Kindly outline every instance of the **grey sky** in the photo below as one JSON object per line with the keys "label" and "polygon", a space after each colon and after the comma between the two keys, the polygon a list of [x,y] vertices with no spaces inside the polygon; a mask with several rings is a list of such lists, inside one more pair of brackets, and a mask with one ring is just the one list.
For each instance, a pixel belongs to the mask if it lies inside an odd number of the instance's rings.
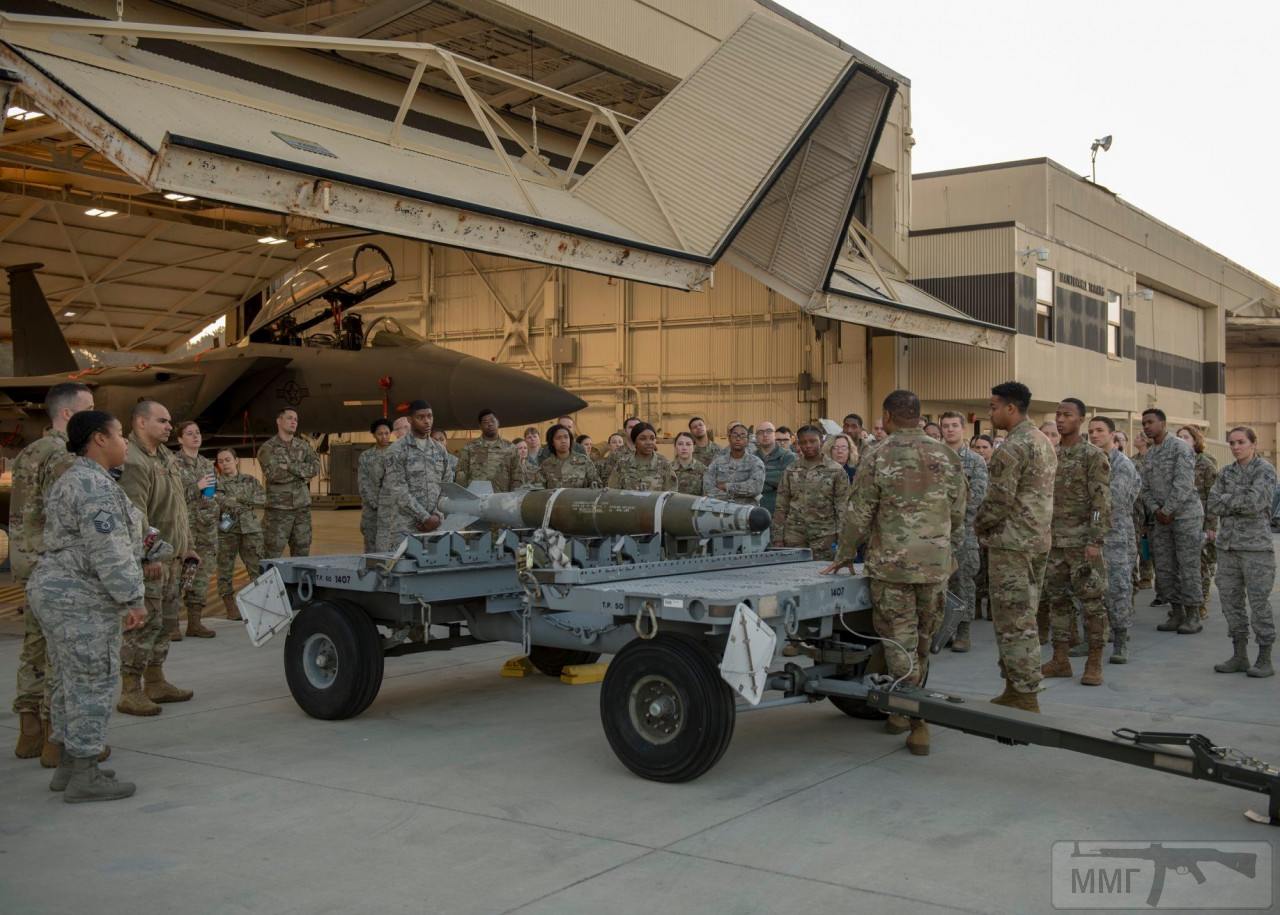
{"label": "grey sky", "polygon": [[1274,282],[1280,282],[1280,182],[1276,165],[1280,147],[1280,46],[1280,3],[1122,0],[1058,3],[940,0],[782,0],[785,5],[912,80],[913,170],[919,172],[1045,155],[1087,177],[1091,140],[1109,133],[1115,138],[1110,152],[1099,152],[1097,180],[1131,203]]}

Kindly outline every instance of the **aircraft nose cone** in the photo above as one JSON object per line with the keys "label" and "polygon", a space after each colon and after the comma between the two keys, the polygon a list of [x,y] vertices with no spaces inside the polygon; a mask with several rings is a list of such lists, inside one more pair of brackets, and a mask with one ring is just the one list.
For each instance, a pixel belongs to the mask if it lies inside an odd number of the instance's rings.
{"label": "aircraft nose cone", "polygon": [[760,506],[756,506],[749,512],[748,524],[751,532],[759,532],[767,530],[771,525],[771,516],[768,510]]}
{"label": "aircraft nose cone", "polygon": [[536,376],[471,356],[457,365],[450,379],[450,400],[455,416],[450,428],[474,428],[478,413],[485,408],[494,410],[502,424],[508,427],[547,420],[563,414],[571,414],[586,407],[586,402],[562,388]]}

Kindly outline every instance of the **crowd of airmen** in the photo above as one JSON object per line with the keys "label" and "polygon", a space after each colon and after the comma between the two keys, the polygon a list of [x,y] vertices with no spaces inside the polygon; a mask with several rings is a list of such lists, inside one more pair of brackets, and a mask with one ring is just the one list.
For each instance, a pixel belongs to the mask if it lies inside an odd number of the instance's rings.
{"label": "crowd of airmen", "polygon": [[[1087,417],[1084,403],[1071,397],[1059,403],[1054,422],[1038,428],[1027,418],[1032,393],[1019,382],[993,387],[989,405],[992,434],[966,439],[965,417],[950,411],[927,423],[912,391],[893,391],[871,429],[850,413],[840,431],[732,422],[720,447],[700,416],[674,438],[674,461],[658,453],[655,427],[634,416],[599,449],[564,415],[542,435],[534,426],[508,442],[492,409],[477,416],[479,435],[453,456],[426,400],[410,402],[405,416],[373,422],[374,444],[359,456],[364,550],[389,551],[408,534],[435,531],[444,521],[437,507],[444,485],[486,483],[495,492],[530,487],[671,491],[763,506],[772,513],[771,545],[809,549],[831,575],[864,561],[888,672],[901,682],[922,684],[949,592],[959,606],[951,651],[969,652],[971,624],[984,608],[993,624],[1004,691],[992,702],[1036,713],[1043,677],[1073,677],[1072,656],[1086,657],[1081,684],[1101,685],[1103,651],[1111,643],[1110,663],[1128,662],[1134,590],[1155,581],[1156,603],[1170,606],[1161,632],[1200,633],[1211,581],[1217,582],[1234,654],[1214,670],[1269,678],[1275,631],[1268,601],[1276,570],[1270,524],[1277,489],[1275,469],[1257,453],[1254,431],[1238,426],[1227,435],[1234,461],[1219,473],[1196,427],[1170,434],[1162,410],[1145,410],[1133,458],[1109,416]],[[265,485],[240,471],[232,448],[203,457],[201,430],[190,420],[175,428],[165,406],[145,399],[133,407],[127,438],[118,419],[94,409],[91,388],[69,382],[51,388],[45,400],[51,428],[14,460],[11,532],[14,577],[28,583],[26,623],[14,710],[21,718],[16,754],[57,770],[50,787],[70,802],[130,797],[135,788],[97,765],[109,756],[105,725],[112,707],[123,714],[149,716],[194,694],[167,681],[163,668],[185,605],[188,637],[212,638],[202,619],[211,566],[228,619],[240,619],[232,596],[235,559],[253,576],[262,558],[308,555],[312,540],[310,483],[320,470],[319,457],[298,431],[298,413],[285,408],[257,455]],[[930,752],[924,721],[891,716],[885,724],[918,756]],[[1252,662],[1247,653],[1251,630],[1259,651]]]}

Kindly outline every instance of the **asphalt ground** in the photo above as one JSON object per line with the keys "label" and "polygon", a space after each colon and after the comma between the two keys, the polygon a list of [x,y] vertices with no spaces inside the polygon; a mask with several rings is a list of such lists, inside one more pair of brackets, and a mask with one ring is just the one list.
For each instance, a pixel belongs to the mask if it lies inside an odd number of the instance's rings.
{"label": "asphalt ground", "polygon": [[[1271,865],[1280,831],[1246,821],[1243,809],[1266,809],[1264,796],[1047,748],[1012,747],[935,726],[931,756],[913,757],[876,722],[849,719],[826,702],[742,714],[725,758],[697,782],[669,786],[635,778],[614,758],[600,729],[597,685],[570,686],[543,676],[504,680],[498,669],[518,649],[502,643],[388,660],[383,691],[364,716],[327,723],[305,717],[288,694],[281,663],[282,638],[255,650],[237,624],[215,619],[218,638],[174,644],[167,670],[171,681],[195,690],[195,699],[147,720],[116,715],[111,723],[112,767],[139,786],[133,799],[71,806],[46,789],[50,772],[10,754],[18,722],[6,708],[0,719],[0,911],[19,913],[303,913],[704,912],[1052,912],[1052,843],[1066,841],[1192,842],[1265,841]],[[1213,673],[1212,664],[1231,653],[1215,591],[1204,633],[1186,637],[1154,631],[1165,614],[1140,592],[1129,665],[1105,665],[1103,687],[1048,680],[1041,706],[1098,734],[1117,728],[1192,731],[1280,764],[1280,682]],[[984,698],[1000,692],[991,624],[975,622],[972,652],[935,657],[930,686]],[[357,512],[317,512],[317,553],[358,544]],[[14,683],[21,622],[0,620],[0,682]],[[1168,872],[1165,896],[1192,891],[1192,877]],[[1206,864],[1210,890],[1232,876]],[[1280,900],[1276,866],[1269,866],[1270,898]],[[1221,895],[1209,907],[1224,908],[1233,897]]]}

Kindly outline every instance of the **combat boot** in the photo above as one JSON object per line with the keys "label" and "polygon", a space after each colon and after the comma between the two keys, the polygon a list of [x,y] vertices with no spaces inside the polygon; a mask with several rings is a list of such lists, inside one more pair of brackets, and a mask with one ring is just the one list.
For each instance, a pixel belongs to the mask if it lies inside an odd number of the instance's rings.
{"label": "combat boot", "polygon": [[1037,692],[1026,693],[1020,692],[1007,683],[1005,692],[1000,696],[991,700],[991,703],[1034,713],[1040,713]]}
{"label": "combat boot", "polygon": [[116,707],[118,712],[137,716],[152,716],[160,714],[162,710],[160,706],[154,702],[143,692],[140,675],[125,673],[122,677],[122,691],[120,699]]}
{"label": "combat boot", "polygon": [[1202,632],[1203,626],[1200,620],[1199,611],[1197,607],[1183,607],[1183,620],[1177,629],[1178,634],[1196,634]]}
{"label": "combat boot", "polygon": [[1232,637],[1233,647],[1233,656],[1225,661],[1214,665],[1214,671],[1221,673],[1247,672],[1250,666],[1247,653],[1248,641],[1247,635]]}
{"label": "combat boot", "polygon": [[970,624],[967,620],[959,623],[951,645],[951,651],[959,653],[964,653],[970,651]]}
{"label": "combat boot", "polygon": [[1042,665],[1042,676],[1048,678],[1073,678],[1073,672],[1068,654],[1068,642],[1064,640],[1055,641],[1053,648],[1053,655],[1051,660]]}
{"label": "combat boot", "polygon": [[63,793],[64,802],[73,803],[116,800],[132,796],[137,788],[133,783],[116,781],[113,775],[108,775],[99,768],[95,758],[73,757],[71,761],[71,773]]}
{"label": "combat boot", "polygon": [[1271,651],[1272,647],[1269,643],[1265,645],[1259,645],[1257,660],[1254,665],[1247,670],[1247,676],[1257,678],[1264,678],[1274,676],[1274,671],[1271,659]]}
{"label": "combat boot", "polygon": [[1202,621],[1208,618],[1209,612],[1206,605],[1202,604],[1199,608],[1199,617]]}
{"label": "combat boot", "polygon": [[909,721],[905,716],[894,714],[890,714],[885,722],[885,729],[887,733],[895,735],[905,733],[909,730],[911,726]]}
{"label": "combat boot", "polygon": [[183,636],[181,630],[180,621],[176,621],[170,626],[166,626],[169,639],[172,642],[183,641]]}
{"label": "combat boot", "polygon": [[187,608],[187,621],[186,636],[204,639],[217,637],[216,631],[209,629],[202,624],[202,609]]}
{"label": "combat boot", "polygon": [[64,755],[62,744],[52,741],[51,727],[46,730],[40,757],[40,763],[43,768],[55,768],[59,766]]}
{"label": "combat boot", "polygon": [[1102,685],[1103,681],[1101,670],[1102,656],[1104,645],[1103,621],[1096,617],[1090,617],[1086,622],[1088,645],[1087,659],[1084,672],[1080,681],[1082,685],[1093,686]]}
{"label": "combat boot", "polygon": [[[64,754],[51,780],[49,787],[51,791],[58,792],[64,791],[73,773],[72,758],[69,754]],[[114,770],[99,768],[100,773],[108,777],[114,777]],[[98,758],[98,763],[102,762],[105,757],[101,754]],[[109,754],[109,747],[104,750],[104,754]]]}
{"label": "combat boot", "polygon": [[184,702],[190,700],[194,694],[192,690],[179,688],[167,681],[160,665],[152,665],[147,668],[144,675],[145,695],[154,702],[159,703]]}
{"label": "combat boot", "polygon": [[906,747],[912,755],[921,756],[927,756],[930,752],[930,737],[927,724],[923,719],[912,718],[910,722],[910,732],[905,742]]}
{"label": "combat boot", "polygon": [[233,621],[239,621],[243,619],[239,612],[233,595],[227,594],[221,597],[225,611],[226,619]]}
{"label": "combat boot", "polygon": [[1109,663],[1118,664],[1122,664],[1127,663],[1128,659],[1127,655],[1128,641],[1127,629],[1113,629],[1113,650],[1109,658]]}
{"label": "combat boot", "polygon": [[1165,605],[1167,602],[1162,598],[1158,596],[1154,597],[1150,604],[1153,607]]}
{"label": "combat boot", "polygon": [[1089,646],[1087,640],[1082,640],[1072,645],[1068,652],[1068,657],[1073,658],[1087,657],[1089,653]]}
{"label": "combat boot", "polygon": [[36,712],[24,711],[19,713],[20,726],[18,739],[15,749],[15,756],[23,759],[34,758],[40,755],[45,733],[40,717]]}
{"label": "combat boot", "polygon": [[1157,625],[1156,630],[1164,632],[1170,632],[1177,631],[1183,622],[1183,613],[1182,608],[1178,605],[1171,605],[1165,622]]}

